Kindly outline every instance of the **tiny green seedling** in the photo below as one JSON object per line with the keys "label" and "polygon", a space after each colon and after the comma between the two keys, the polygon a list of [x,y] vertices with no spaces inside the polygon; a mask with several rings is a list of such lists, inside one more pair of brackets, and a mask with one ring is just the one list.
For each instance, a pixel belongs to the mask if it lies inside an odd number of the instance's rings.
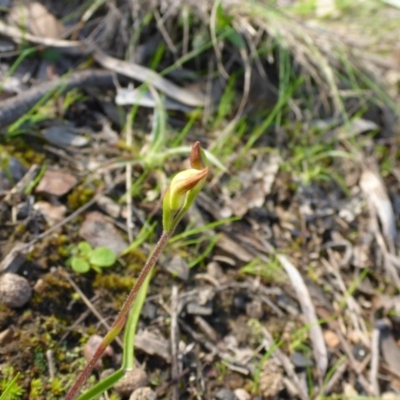
{"label": "tiny green seedling", "polygon": [[72,250],[73,255],[67,262],[75,272],[80,273],[87,273],[91,269],[95,270],[96,272],[101,273],[103,268],[111,267],[116,261],[116,254],[111,250],[105,247],[98,247],[93,249],[91,245],[87,241],[83,241],[78,244],[78,246]]}

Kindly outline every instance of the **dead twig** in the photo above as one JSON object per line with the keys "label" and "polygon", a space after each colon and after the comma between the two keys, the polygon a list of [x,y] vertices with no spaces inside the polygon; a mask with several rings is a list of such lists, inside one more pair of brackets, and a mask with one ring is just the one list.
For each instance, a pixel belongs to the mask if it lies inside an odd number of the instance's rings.
{"label": "dead twig", "polygon": [[[179,343],[178,306],[178,288],[175,284],[172,288],[171,297],[171,331],[170,335],[171,347],[171,376],[173,380],[180,375],[182,370],[182,366],[179,360],[178,356]],[[180,396],[179,389],[179,380],[176,380],[176,383],[173,388],[172,399],[175,400],[179,400]]]}

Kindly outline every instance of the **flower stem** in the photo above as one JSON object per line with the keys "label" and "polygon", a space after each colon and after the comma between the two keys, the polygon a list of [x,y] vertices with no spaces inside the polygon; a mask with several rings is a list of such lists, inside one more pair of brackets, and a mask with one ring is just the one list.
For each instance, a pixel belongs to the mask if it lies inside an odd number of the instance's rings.
{"label": "flower stem", "polygon": [[[123,305],[110,330],[104,338],[91,359],[83,369],[75,382],[66,395],[65,400],[74,400],[83,385],[92,371],[97,362],[104,352],[107,347],[115,338],[120,332],[125,324],[127,316],[136,297],[141,287],[168,241],[172,235],[174,230],[170,228],[169,232],[164,231],[154,249],[140,273],[138,278]],[[177,225],[175,223],[173,228]]]}

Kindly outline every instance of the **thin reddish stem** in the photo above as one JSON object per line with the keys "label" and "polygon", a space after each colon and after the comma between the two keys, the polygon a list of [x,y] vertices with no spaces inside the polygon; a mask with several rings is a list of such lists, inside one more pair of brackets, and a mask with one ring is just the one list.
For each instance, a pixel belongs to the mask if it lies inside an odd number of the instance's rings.
{"label": "thin reddish stem", "polygon": [[153,251],[140,273],[133,287],[123,305],[110,330],[104,338],[91,359],[86,365],[71,388],[66,395],[65,400],[74,400],[77,396],[81,388],[87,379],[99,359],[107,347],[122,329],[125,324],[128,313],[142,285],[158,258],[173,233],[173,229],[168,233],[164,231]]}

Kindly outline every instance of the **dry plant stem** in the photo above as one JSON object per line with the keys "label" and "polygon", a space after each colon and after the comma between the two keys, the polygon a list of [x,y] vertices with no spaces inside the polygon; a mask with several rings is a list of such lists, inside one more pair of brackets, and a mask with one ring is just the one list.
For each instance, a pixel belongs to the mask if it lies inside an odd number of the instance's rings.
{"label": "dry plant stem", "polygon": [[91,359],[82,371],[74,384],[68,392],[64,400],[74,400],[99,359],[104,352],[106,348],[115,338],[120,332],[124,326],[126,321],[127,315],[144,281],[155,264],[159,256],[173,233],[174,228],[169,232],[163,232],[157,244],[142,270],[136,282],[128,296],[110,330],[107,334]]}

